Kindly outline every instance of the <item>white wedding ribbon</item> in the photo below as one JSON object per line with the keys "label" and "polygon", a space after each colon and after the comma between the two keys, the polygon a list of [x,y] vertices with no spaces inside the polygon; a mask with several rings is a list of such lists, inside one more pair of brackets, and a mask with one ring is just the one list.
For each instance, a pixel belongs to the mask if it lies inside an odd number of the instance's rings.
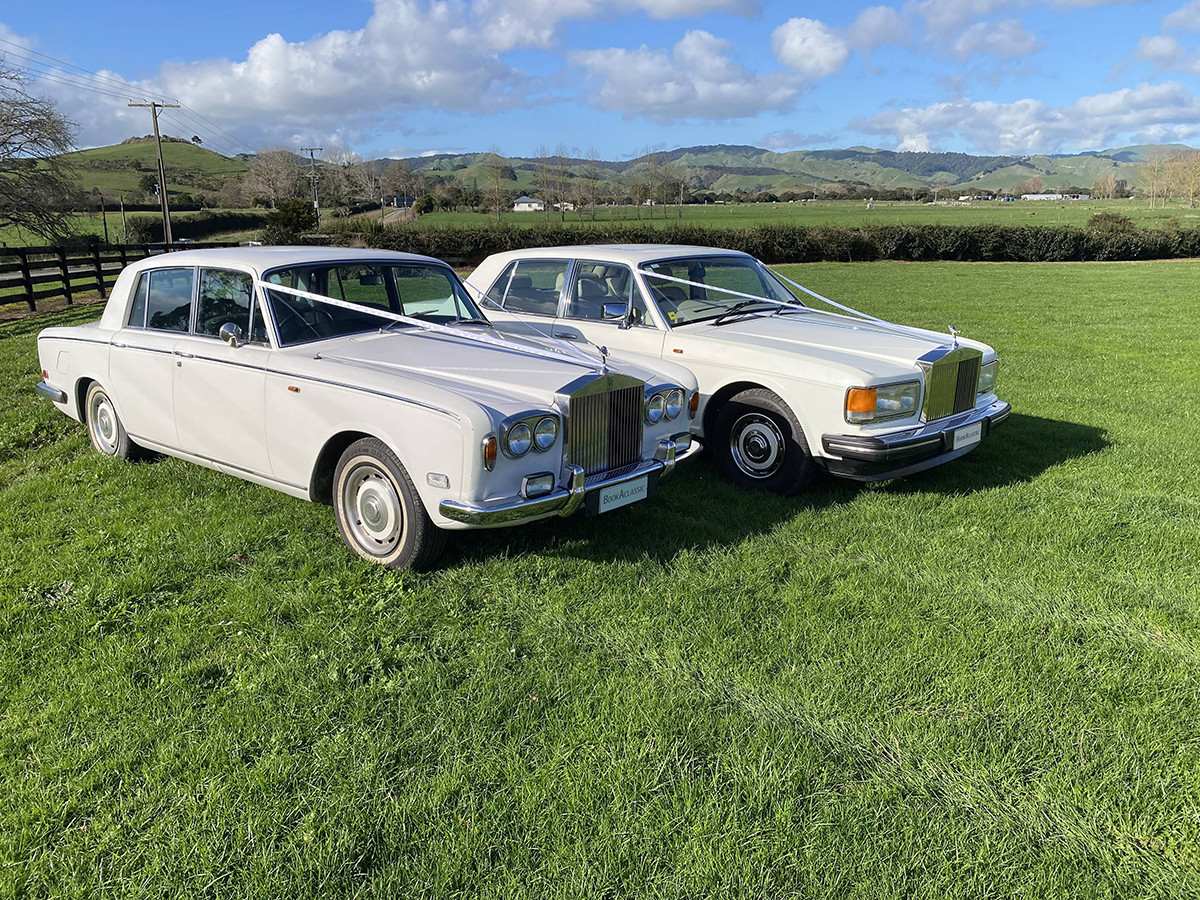
{"label": "white wedding ribbon", "polygon": [[388,311],[349,302],[306,291],[256,279],[254,283],[264,291],[277,291],[323,304],[370,315],[394,322],[417,327],[426,331],[496,347],[513,352],[524,353],[559,362],[567,362],[597,370],[603,368],[602,360],[582,351],[577,347],[538,332],[538,336],[560,348],[561,352],[513,342],[477,332],[460,329]]}

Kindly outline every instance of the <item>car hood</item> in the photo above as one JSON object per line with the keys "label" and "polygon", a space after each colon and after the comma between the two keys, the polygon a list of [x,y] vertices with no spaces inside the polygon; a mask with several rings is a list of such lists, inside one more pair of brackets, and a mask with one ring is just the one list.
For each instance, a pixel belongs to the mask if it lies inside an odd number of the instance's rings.
{"label": "car hood", "polygon": [[465,394],[475,402],[503,409],[513,404],[547,406],[552,405],[555,393],[578,379],[600,372],[599,362],[592,368],[584,360],[563,353],[561,360],[527,352],[528,344],[517,339],[503,341],[508,347],[446,334],[413,329],[393,332],[379,332],[321,342],[318,355],[319,360],[338,363],[358,372],[355,379],[367,387],[385,390],[395,385],[397,379],[418,381],[439,388]]}
{"label": "car hood", "polygon": [[[677,327],[672,334],[701,339],[705,344],[736,345],[749,353],[745,361],[726,355],[733,347],[720,350],[723,360],[762,369],[768,356],[774,362],[777,353],[794,358],[798,353],[811,360],[823,360],[830,369],[869,376],[889,377],[914,372],[918,358],[936,348],[951,345],[951,335],[898,326],[878,325],[866,320],[813,311],[780,315],[766,314],[751,315],[716,325],[709,321]],[[991,349],[987,345],[959,338],[960,344],[977,348],[987,355]]]}

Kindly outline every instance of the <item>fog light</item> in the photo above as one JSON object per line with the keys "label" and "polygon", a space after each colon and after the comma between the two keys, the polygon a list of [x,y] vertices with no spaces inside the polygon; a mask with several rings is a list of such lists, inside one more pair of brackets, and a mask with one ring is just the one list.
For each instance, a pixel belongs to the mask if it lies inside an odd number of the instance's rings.
{"label": "fog light", "polygon": [[527,499],[531,499],[549,494],[554,488],[555,478],[552,472],[525,477],[522,482],[522,496]]}
{"label": "fog light", "polygon": [[447,474],[435,473],[427,473],[427,482],[430,486],[441,489],[448,489],[450,486],[450,480]]}

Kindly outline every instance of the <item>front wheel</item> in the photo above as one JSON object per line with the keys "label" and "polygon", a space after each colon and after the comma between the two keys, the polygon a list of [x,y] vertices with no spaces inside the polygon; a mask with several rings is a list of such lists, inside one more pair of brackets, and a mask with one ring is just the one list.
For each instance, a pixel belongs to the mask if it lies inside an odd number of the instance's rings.
{"label": "front wheel", "polygon": [[84,409],[85,422],[92,445],[97,450],[106,455],[126,460],[133,460],[137,458],[141,448],[130,439],[123,426],[108,394],[100,384],[94,382],[89,387],[85,398]]}
{"label": "front wheel", "polygon": [[350,445],[341,455],[335,471],[332,500],[339,531],[345,543],[362,558],[394,569],[423,568],[431,564],[445,545],[445,532],[435,526],[426,511],[406,470],[388,446],[376,438],[363,438]]}
{"label": "front wheel", "polygon": [[740,392],[725,403],[717,413],[714,423],[713,451],[721,470],[733,482],[743,488],[787,495],[797,493],[813,479],[816,469],[800,424],[785,402],[771,390],[756,388]]}

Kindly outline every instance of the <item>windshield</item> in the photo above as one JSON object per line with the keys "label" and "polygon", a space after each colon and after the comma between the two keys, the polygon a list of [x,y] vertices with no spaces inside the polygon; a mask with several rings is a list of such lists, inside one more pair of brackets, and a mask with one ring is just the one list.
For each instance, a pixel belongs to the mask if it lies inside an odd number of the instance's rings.
{"label": "windshield", "polygon": [[268,302],[282,346],[377,329],[398,323],[371,313],[374,309],[442,324],[482,320],[481,314],[450,269],[433,264],[316,263],[308,265],[275,270],[266,274],[264,281],[361,306],[361,312],[278,291],[267,290]]}
{"label": "windshield", "polygon": [[[674,326],[718,318],[728,313],[741,303],[739,310],[771,312],[781,308],[780,303],[803,307],[802,303],[754,258],[714,256],[710,257],[691,257],[643,264],[641,268],[652,295],[668,322]],[[681,279],[692,284],[684,284],[672,279]],[[752,298],[767,298],[757,302]]]}

